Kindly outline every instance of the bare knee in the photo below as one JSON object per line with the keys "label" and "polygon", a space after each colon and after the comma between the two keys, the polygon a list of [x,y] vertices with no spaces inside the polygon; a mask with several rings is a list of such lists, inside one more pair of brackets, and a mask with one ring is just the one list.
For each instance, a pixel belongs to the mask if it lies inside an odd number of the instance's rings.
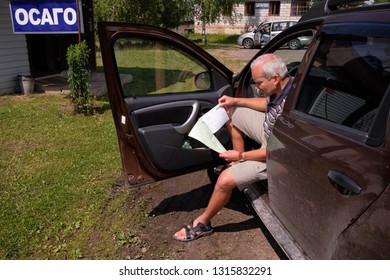
{"label": "bare knee", "polygon": [[219,176],[215,186],[215,190],[220,191],[231,191],[236,187],[236,183],[232,175],[229,170],[224,170]]}

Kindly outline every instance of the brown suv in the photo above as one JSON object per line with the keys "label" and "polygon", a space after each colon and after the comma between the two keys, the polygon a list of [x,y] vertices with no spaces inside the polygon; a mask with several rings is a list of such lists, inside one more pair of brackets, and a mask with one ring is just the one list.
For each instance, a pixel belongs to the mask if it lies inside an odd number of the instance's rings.
{"label": "brown suv", "polygon": [[[283,113],[276,123],[267,148],[268,183],[249,185],[245,192],[265,225],[290,259],[390,259],[390,125],[389,118],[390,96],[390,4],[363,6],[343,0],[328,0],[316,5],[295,25],[279,34],[253,58],[267,52],[273,52],[283,57],[289,66],[291,75],[295,76]],[[117,132],[125,181],[128,186],[137,186],[198,170],[210,168],[218,164],[219,158],[217,154],[187,135],[198,118],[215,106],[221,94],[249,97],[255,95],[249,64],[236,75],[198,46],[173,32],[155,27],[132,24],[99,22],[100,41],[109,97]],[[298,36],[313,36],[307,50],[289,50],[285,44]],[[226,147],[231,145],[224,126],[215,134]],[[133,78],[131,83],[122,83],[125,74]]]}

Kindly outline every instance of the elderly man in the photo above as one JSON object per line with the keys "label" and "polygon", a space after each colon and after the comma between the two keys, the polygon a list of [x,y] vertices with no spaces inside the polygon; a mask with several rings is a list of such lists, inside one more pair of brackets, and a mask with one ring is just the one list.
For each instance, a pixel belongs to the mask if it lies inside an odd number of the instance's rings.
{"label": "elderly man", "polygon": [[[262,92],[264,97],[246,98],[238,98],[223,96],[219,99],[219,103],[226,109],[230,117],[230,121],[226,124],[230,133],[233,145],[233,149],[220,154],[220,157],[230,163],[230,167],[222,171],[217,181],[208,205],[204,212],[194,220],[174,234],[173,238],[182,242],[192,241],[200,237],[209,235],[213,233],[213,229],[210,221],[230,200],[233,190],[236,186],[240,191],[246,184],[267,178],[266,171],[266,144],[276,120],[283,110],[284,103],[292,83],[293,79],[288,74],[286,65],[280,57],[274,54],[265,54],[253,61],[251,65],[251,70],[252,78],[257,89]],[[244,144],[244,135],[249,137],[261,145],[259,149],[245,151]]]}

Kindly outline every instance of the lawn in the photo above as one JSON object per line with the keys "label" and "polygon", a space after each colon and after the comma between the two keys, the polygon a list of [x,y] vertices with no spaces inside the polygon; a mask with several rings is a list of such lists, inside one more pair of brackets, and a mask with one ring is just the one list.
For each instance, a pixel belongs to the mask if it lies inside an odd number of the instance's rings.
{"label": "lawn", "polygon": [[[138,230],[148,223],[149,218],[145,210],[149,202],[144,200],[135,189],[121,187],[121,166],[115,130],[107,100],[94,101],[100,112],[92,116],[75,115],[65,94],[29,94],[0,96],[0,172],[1,176],[0,189],[0,259],[124,259],[119,251],[132,246],[144,246],[138,235]],[[214,47],[209,43],[208,48]]]}
{"label": "lawn", "polygon": [[[120,239],[129,222],[123,218],[129,214],[126,208],[120,206],[127,200],[133,200],[134,191],[117,187],[116,183],[120,177],[120,161],[111,112],[107,108],[108,103],[103,101],[95,102],[104,112],[88,117],[74,115],[65,95],[38,95],[0,97],[0,154],[0,170],[2,177],[0,184],[0,259],[42,259],[115,258],[114,251],[121,243]],[[146,215],[140,211],[141,218],[134,228],[146,221]]]}

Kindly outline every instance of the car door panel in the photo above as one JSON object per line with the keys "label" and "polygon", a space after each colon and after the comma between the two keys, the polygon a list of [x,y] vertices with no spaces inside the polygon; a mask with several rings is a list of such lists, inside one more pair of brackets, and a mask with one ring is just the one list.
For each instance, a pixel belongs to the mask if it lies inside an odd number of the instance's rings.
{"label": "car door panel", "polygon": [[[195,140],[188,140],[187,136],[201,113],[207,111],[213,107],[214,103],[205,103],[201,106],[199,100],[189,100],[187,101],[180,101],[151,106],[136,110],[131,115],[131,120],[138,133],[139,139],[142,146],[145,149],[151,163],[158,169],[166,172],[189,168],[193,166],[202,165],[203,163],[212,161],[210,150],[203,147],[199,148],[195,148],[182,147],[185,140],[191,141],[194,146]],[[150,120],[157,120],[155,123]]]}
{"label": "car door panel", "polygon": [[[268,167],[272,172],[269,178],[269,192],[272,208],[296,239],[310,256],[319,259],[327,259],[331,258],[338,236],[351,224],[373,203],[383,190],[386,178],[381,178],[374,174],[379,171],[383,172],[385,167],[374,164],[385,159],[380,151],[369,147],[371,151],[362,153],[362,148],[349,142],[345,139],[321,129],[314,129],[303,122],[293,120],[283,116],[283,122],[278,122],[274,129],[273,135],[270,141],[270,157],[268,161]],[[329,171],[340,173],[353,180],[356,185],[362,189],[360,193],[347,192],[344,187],[332,181],[329,177]],[[367,161],[372,163],[365,170],[357,169],[355,162]],[[342,162],[346,158],[354,159],[341,169],[334,170],[335,166],[341,166],[338,162]],[[297,185],[297,181],[304,181],[300,188],[289,188]],[[274,148],[276,141],[282,148]],[[279,174],[287,169],[288,173]],[[292,133],[298,137],[291,138]],[[282,124],[287,122],[289,126]]]}

